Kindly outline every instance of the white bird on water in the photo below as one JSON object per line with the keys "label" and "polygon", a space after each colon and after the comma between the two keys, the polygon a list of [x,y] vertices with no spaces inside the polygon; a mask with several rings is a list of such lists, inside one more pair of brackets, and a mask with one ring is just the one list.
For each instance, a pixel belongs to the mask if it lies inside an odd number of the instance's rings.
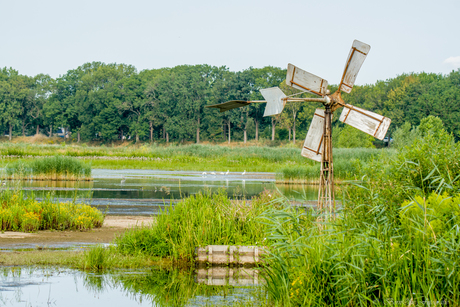
{"label": "white bird on water", "polygon": [[126,181],[124,176],[122,176],[121,184],[124,184],[125,182]]}
{"label": "white bird on water", "polygon": [[244,175],[246,174],[246,170],[243,170],[245,171],[241,174]]}
{"label": "white bird on water", "polygon": [[214,172],[209,173],[214,176],[216,176],[216,173]]}

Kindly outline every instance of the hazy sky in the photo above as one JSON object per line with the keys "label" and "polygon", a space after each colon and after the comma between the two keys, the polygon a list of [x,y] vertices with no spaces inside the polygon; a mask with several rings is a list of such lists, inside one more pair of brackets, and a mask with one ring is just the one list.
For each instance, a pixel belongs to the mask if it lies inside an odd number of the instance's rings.
{"label": "hazy sky", "polygon": [[319,1],[299,0],[271,1],[232,0],[228,1],[210,0],[180,1],[132,0],[128,1],[110,0],[81,0],[77,1],[55,0],[0,0],[0,67],[11,67],[26,75],[47,74],[56,77],[87,62],[97,61],[132,64],[139,70],[174,66],[184,64],[206,64],[229,67],[233,72],[251,67],[275,66],[284,68],[290,63],[326,79],[333,85],[339,82],[352,41],[358,39],[371,45],[371,50],[357,79],[357,84],[373,83],[405,73],[422,71],[446,74],[460,67],[460,0],[417,1],[399,0],[360,1],[356,0],[341,1],[327,0]]}

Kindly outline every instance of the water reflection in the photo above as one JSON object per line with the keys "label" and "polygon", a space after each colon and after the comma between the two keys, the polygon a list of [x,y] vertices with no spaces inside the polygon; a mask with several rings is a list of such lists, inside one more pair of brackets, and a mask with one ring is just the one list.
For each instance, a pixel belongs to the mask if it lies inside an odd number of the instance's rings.
{"label": "water reflection", "polygon": [[[153,269],[140,271],[113,271],[106,273],[90,273],[67,269],[39,269],[14,267],[2,269],[3,273],[0,279],[0,302],[2,306],[15,306],[19,305],[34,306],[54,305],[59,306],[196,306],[227,306],[237,302],[241,305],[262,305],[264,295],[262,286],[235,286],[227,285],[219,286],[196,283],[196,276],[193,271]],[[248,280],[253,272],[243,276]]]}
{"label": "water reflection", "polygon": [[[289,198],[303,199],[302,194],[305,194],[306,199],[313,200],[317,198],[317,186],[275,184],[275,173],[238,173],[234,172],[224,173],[215,172],[214,174],[191,171],[128,170],[116,170],[96,169],[92,171],[93,181],[45,181],[29,180],[20,182],[22,187],[28,194],[33,193],[35,197],[44,197],[51,192],[54,197],[64,199],[79,198],[85,201],[91,200],[93,205],[107,211],[108,214],[126,214],[145,215],[156,214],[162,206],[204,190],[215,192],[223,188],[227,191],[228,196],[232,198],[249,199],[267,189],[271,190],[278,189]],[[17,184],[10,181],[7,186],[13,186]]]}

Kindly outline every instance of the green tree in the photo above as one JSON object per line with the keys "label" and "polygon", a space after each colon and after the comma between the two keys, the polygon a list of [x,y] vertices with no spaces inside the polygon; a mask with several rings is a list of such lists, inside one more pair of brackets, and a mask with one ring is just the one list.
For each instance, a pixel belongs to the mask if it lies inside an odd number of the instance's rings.
{"label": "green tree", "polygon": [[28,115],[31,119],[31,121],[36,127],[36,134],[39,134],[40,130],[40,126],[45,122],[45,112],[44,107],[52,93],[53,85],[54,81],[49,75],[39,74],[33,78],[34,84],[32,88],[32,96],[33,96],[31,108],[29,110]]}
{"label": "green tree", "polygon": [[17,71],[11,68],[9,69],[5,68],[1,70],[0,87],[0,119],[4,125],[8,126],[9,132],[9,139],[11,142],[13,131],[13,127],[21,122],[24,132],[25,111],[29,107],[31,96],[29,77],[25,76],[19,75]]}
{"label": "green tree", "polygon": [[153,142],[154,135],[154,131],[155,127],[159,127],[163,128],[164,122],[163,117],[160,110],[159,101],[157,98],[156,83],[160,77],[166,74],[169,74],[170,68],[162,68],[164,69],[143,70],[139,75],[142,81],[144,90],[144,98],[145,102],[144,117],[148,122],[149,126],[149,136],[150,142]]}

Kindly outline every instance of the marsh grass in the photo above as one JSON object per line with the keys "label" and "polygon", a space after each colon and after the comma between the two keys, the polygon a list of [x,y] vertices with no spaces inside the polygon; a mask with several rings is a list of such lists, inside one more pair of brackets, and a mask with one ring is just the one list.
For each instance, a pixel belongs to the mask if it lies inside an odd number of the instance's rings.
{"label": "marsh grass", "polygon": [[[355,180],[359,179],[365,174],[370,165],[380,164],[381,169],[388,167],[388,160],[396,154],[396,150],[390,149],[355,148],[334,148],[333,152],[334,158],[334,178],[340,181],[347,180]],[[285,166],[279,169],[277,173],[277,180],[287,182],[298,182],[319,183],[320,163],[303,158],[303,163],[298,163]]]}
{"label": "marsh grass", "polygon": [[460,250],[460,233],[459,220],[460,201],[458,196],[460,179],[458,166],[459,148],[446,133],[442,138],[429,135],[400,150],[395,156],[383,156],[376,160],[370,160],[363,168],[363,179],[343,187],[342,208],[333,217],[318,211],[300,212],[292,209],[284,199],[285,208],[269,210],[261,216],[261,220],[268,228],[267,239],[271,242],[268,259],[267,290],[272,301],[288,306],[384,306],[388,305],[405,306],[460,306],[460,262],[457,255]]}
{"label": "marsh grass", "polygon": [[261,245],[264,241],[264,228],[254,220],[267,208],[271,206],[270,201],[272,197],[271,192],[266,192],[248,202],[229,199],[226,193],[222,191],[216,194],[200,193],[183,200],[168,208],[156,218],[156,222],[149,228],[135,228],[127,231],[115,240],[116,245],[120,253],[133,255],[140,254],[168,257],[177,261],[194,262],[195,248],[199,246],[213,245]]}
{"label": "marsh grass", "polygon": [[77,204],[75,201],[71,202],[59,202],[52,199],[49,195],[41,201],[35,200],[34,195],[26,197],[21,190],[0,190],[0,224],[2,232],[7,230],[32,232],[32,231],[53,229],[58,230],[74,229],[75,230],[86,230],[94,228],[101,227],[105,216],[97,209],[85,204]]}
{"label": "marsh grass", "polygon": [[[267,211],[263,216],[263,221],[269,228],[267,237],[272,243],[268,261],[267,290],[272,300],[286,306],[349,306],[418,305],[430,303],[432,305],[459,305],[460,295],[457,290],[460,286],[460,264],[458,260],[457,252],[460,248],[458,227],[452,227],[440,237],[434,238],[429,227],[422,221],[412,220],[411,228],[421,236],[414,236],[398,225],[398,210],[392,210],[369,189],[360,196],[366,196],[367,202],[348,206],[333,219],[318,212],[301,212],[294,210],[286,204],[284,208]],[[367,212],[367,216],[363,219],[362,212]]]}
{"label": "marsh grass", "polygon": [[[23,251],[5,252],[1,254],[1,261],[3,266],[49,266],[66,267],[88,271],[100,271],[108,269],[130,269],[147,268],[153,266],[160,268],[171,267],[171,262],[166,259],[155,257],[147,257],[144,255],[123,255],[115,251],[113,247],[104,247],[104,251],[101,251],[101,246],[95,246],[90,249],[78,251],[68,250],[36,249],[29,251]],[[94,247],[97,251],[91,251]]]}
{"label": "marsh grass", "polygon": [[33,251],[24,251],[6,252],[2,252],[1,258],[2,266],[25,266],[29,267],[36,266],[53,266],[70,267],[74,268],[81,266],[82,258],[82,252],[63,251],[47,250],[35,250]]}
{"label": "marsh grass", "polygon": [[117,248],[113,246],[96,245],[80,254],[79,261],[75,263],[75,267],[90,271],[99,271],[116,268],[142,268],[149,267],[153,265],[161,267],[169,264],[167,260],[164,260],[158,257],[147,257],[141,254],[133,255],[123,255],[117,252]]}
{"label": "marsh grass", "polygon": [[6,172],[7,178],[23,179],[32,177],[36,180],[91,180],[91,165],[74,158],[59,156],[52,156],[54,157],[37,158],[30,160],[19,160],[9,164],[6,167]]}
{"label": "marsh grass", "polygon": [[[21,157],[25,158],[38,156],[59,155],[78,158],[91,162],[94,168],[124,169],[129,168],[210,171],[224,171],[229,170],[233,172],[245,170],[249,172],[278,172],[278,178],[286,182],[299,180],[305,182],[318,180],[319,163],[308,160],[300,155],[300,148],[289,145],[274,147],[253,144],[246,146],[231,146],[196,144],[188,145],[173,145],[165,146],[153,145],[106,147],[101,146],[97,147],[70,145],[63,146],[55,145],[40,145],[0,143],[0,153],[5,156],[10,154],[17,158]],[[390,154],[395,153],[393,149],[345,148],[334,148],[334,160],[336,179],[354,179],[361,168],[371,161],[379,158],[383,153]]]}

